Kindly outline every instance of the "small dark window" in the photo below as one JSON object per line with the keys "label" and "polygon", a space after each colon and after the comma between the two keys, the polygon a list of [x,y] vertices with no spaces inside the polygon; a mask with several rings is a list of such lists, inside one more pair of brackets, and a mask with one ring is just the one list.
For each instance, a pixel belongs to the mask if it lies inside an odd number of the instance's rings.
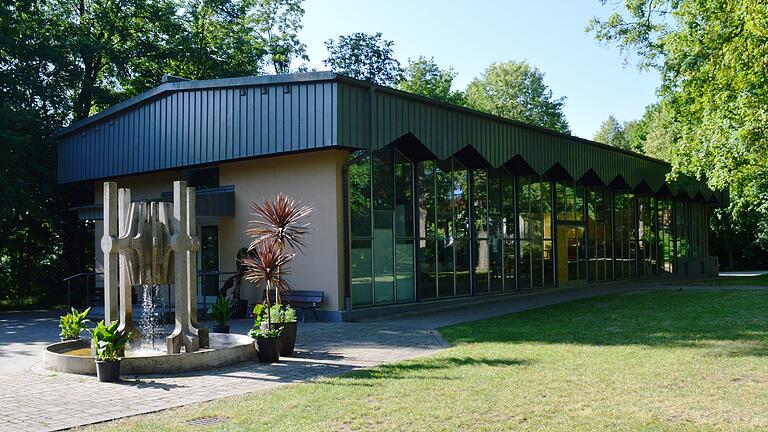
{"label": "small dark window", "polygon": [[191,171],[187,175],[187,180],[188,186],[200,189],[216,188],[219,187],[219,170],[217,166],[213,168],[209,168]]}

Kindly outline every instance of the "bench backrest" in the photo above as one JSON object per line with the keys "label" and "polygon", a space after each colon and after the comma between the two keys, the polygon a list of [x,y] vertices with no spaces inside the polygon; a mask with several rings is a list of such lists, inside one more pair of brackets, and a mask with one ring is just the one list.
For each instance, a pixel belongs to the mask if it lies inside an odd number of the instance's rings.
{"label": "bench backrest", "polygon": [[[303,305],[308,305],[315,306],[322,303],[324,296],[324,291],[294,290],[280,297],[287,303],[298,306]],[[270,299],[274,301],[274,292],[270,292]]]}

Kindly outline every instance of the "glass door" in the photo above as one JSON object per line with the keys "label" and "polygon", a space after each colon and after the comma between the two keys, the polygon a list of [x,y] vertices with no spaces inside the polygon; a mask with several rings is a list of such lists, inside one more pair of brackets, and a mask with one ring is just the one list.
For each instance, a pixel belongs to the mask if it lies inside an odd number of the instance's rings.
{"label": "glass door", "polygon": [[577,282],[582,282],[586,280],[586,255],[585,230],[583,226],[566,224],[560,224],[558,227],[558,276],[560,284],[567,284]]}
{"label": "glass door", "polygon": [[208,225],[206,226],[200,226],[200,247],[198,271],[200,273],[199,282],[198,302],[206,304],[215,303],[220,286],[219,263],[219,235],[218,226],[214,225]]}

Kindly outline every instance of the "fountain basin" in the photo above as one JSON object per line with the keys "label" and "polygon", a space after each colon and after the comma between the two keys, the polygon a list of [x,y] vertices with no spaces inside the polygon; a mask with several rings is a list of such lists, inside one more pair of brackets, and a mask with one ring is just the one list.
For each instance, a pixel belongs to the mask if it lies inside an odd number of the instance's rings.
{"label": "fountain basin", "polygon": [[[255,359],[257,355],[253,339],[246,335],[213,333],[209,333],[210,348],[202,349],[196,352],[175,354],[151,353],[126,356],[121,361],[121,375],[171,374],[215,368],[234,364]],[[95,361],[93,356],[86,356],[70,353],[76,350],[89,349],[90,340],[58,342],[48,345],[43,349],[43,367],[52,371],[88,375],[96,375]]]}

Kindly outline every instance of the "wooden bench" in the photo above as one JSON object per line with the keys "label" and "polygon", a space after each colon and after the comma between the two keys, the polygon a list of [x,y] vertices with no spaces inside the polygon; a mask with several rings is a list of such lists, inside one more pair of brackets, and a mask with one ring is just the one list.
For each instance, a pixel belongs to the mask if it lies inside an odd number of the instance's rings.
{"label": "wooden bench", "polygon": [[[302,311],[302,322],[304,321],[303,313],[303,309],[311,309],[313,313],[315,320],[318,321],[318,316],[315,309],[320,306],[324,297],[324,291],[292,290],[285,294],[281,295],[281,301],[288,304],[293,308]],[[274,291],[270,291],[270,303],[274,304],[275,297],[274,295]]]}

